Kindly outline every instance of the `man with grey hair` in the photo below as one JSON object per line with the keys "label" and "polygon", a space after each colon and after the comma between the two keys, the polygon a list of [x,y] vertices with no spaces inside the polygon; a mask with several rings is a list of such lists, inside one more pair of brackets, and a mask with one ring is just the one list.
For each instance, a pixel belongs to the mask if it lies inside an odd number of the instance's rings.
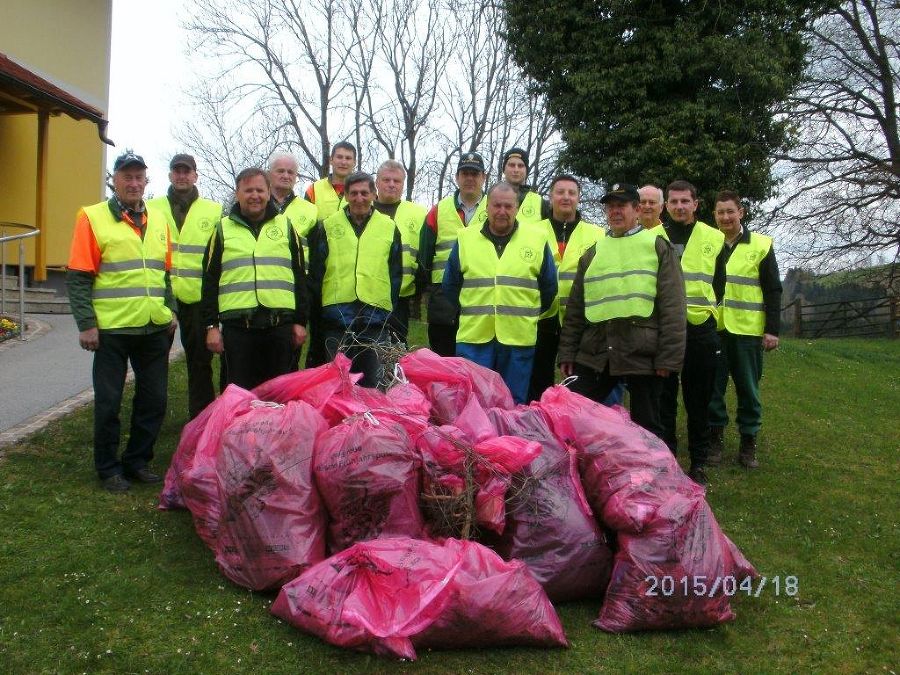
{"label": "man with grey hair", "polygon": [[665,230],[661,228],[662,224],[661,216],[664,204],[664,194],[662,189],[652,184],[646,184],[638,190],[640,201],[639,220],[644,229],[651,229],[661,227],[656,233],[666,238]]}
{"label": "man with grey hair", "polygon": [[306,235],[315,225],[318,218],[318,210],[315,204],[298,197],[293,190],[298,178],[299,165],[295,156],[285,152],[278,152],[271,156],[268,163],[268,173],[271,186],[272,199],[279,212],[285,214],[291,222],[292,226],[304,245],[304,254],[308,254],[306,246]]}
{"label": "man with grey hair", "polygon": [[375,177],[377,196],[373,209],[393,219],[400,232],[402,253],[402,269],[403,273],[398,302],[392,317],[392,327],[402,342],[407,341],[410,310],[410,305],[415,295],[415,278],[418,265],[417,261],[419,241],[426,214],[426,208],[411,201],[402,199],[406,175],[406,171],[402,163],[393,159],[388,159],[381,164]]}
{"label": "man with grey hair", "polygon": [[348,204],[320,223],[309,235],[310,258],[309,275],[311,290],[322,309],[321,322],[328,357],[333,358],[338,351],[344,352],[353,363],[352,370],[363,373],[362,386],[375,387],[382,382],[381,364],[372,346],[386,342],[386,328],[398,299],[402,277],[400,232],[392,219],[373,209],[376,186],[371,174],[357,172],[348,175],[344,183],[344,196]]}
{"label": "man with grey hair", "polygon": [[[300,241],[302,249],[302,260],[304,267],[308,264],[309,253],[307,237],[318,221],[318,208],[315,204],[295,195],[294,188],[298,180],[299,164],[295,156],[287,152],[276,152],[269,159],[267,172],[271,186],[271,195],[272,201],[278,212],[285,215]],[[317,307],[310,307],[307,345],[308,349],[306,363],[307,367],[318,365],[325,362],[325,352],[318,318],[319,312]],[[297,362],[295,369],[299,367],[299,362],[302,350],[298,349],[296,355]]]}
{"label": "man with grey hair", "polygon": [[557,271],[544,228],[525,225],[520,227],[517,221],[518,192],[514,186],[501,181],[490,189],[487,200],[487,220],[482,227],[471,227],[461,230],[450,254],[442,283],[443,293],[459,310],[459,327],[457,333],[456,354],[498,372],[503,377],[517,404],[526,402],[533,363],[539,316],[551,307],[557,293]]}

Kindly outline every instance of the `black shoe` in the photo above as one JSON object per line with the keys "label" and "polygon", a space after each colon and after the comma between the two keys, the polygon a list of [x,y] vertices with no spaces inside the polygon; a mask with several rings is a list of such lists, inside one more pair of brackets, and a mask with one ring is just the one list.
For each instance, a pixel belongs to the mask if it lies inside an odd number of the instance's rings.
{"label": "black shoe", "polygon": [[709,429],[709,449],[707,459],[707,465],[712,466],[719,466],[722,461],[722,457],[724,449],[724,427],[712,426]]}
{"label": "black shoe", "polygon": [[756,458],[756,453],[757,449],[755,436],[748,434],[742,434],[739,450],[738,461],[741,466],[750,469],[758,468],[759,464]]}
{"label": "black shoe", "polygon": [[133,480],[142,483],[148,484],[157,483],[161,481],[163,478],[146,467],[142,468],[132,472],[128,472],[128,477]]}
{"label": "black shoe", "polygon": [[689,478],[699,485],[704,486],[708,486],[708,479],[705,471],[702,466],[691,466],[688,475]]}
{"label": "black shoe", "polygon": [[101,480],[102,487],[109,492],[114,493],[123,493],[130,490],[131,484],[122,474],[115,474]]}

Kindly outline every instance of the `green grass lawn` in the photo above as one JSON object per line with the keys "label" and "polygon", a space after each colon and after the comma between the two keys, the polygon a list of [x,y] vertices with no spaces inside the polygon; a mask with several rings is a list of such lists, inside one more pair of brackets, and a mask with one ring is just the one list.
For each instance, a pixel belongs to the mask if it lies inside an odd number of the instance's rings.
{"label": "green grass lawn", "polygon": [[[738,439],[736,431],[728,429],[726,464],[711,473],[709,501],[722,527],[764,575],[781,578],[780,595],[769,582],[757,598],[740,595],[734,603],[737,621],[715,629],[620,635],[607,635],[590,626],[600,607],[596,602],[566,604],[558,608],[572,647],[566,650],[508,649],[420,651],[417,663],[399,663],[333,648],[280,622],[267,612],[275,595],[252,593],[230,584],[218,573],[212,555],[196,536],[188,513],[156,511],[156,489],[139,486],[123,497],[100,491],[91,463],[91,408],[83,409],[5,452],[0,473],[0,673],[87,672],[142,673],[302,673],[391,672],[439,673],[730,672],[895,672],[898,666],[900,623],[897,474],[900,443],[900,341],[829,340],[815,342],[784,340],[779,350],[767,356],[763,389],[765,425],[760,436],[760,470],[748,473],[733,464]],[[164,469],[176,445],[186,410],[184,366],[180,362],[172,368],[170,406],[154,465]],[[788,597],[783,578],[796,576],[800,592]],[[412,339],[424,342],[420,326]]]}

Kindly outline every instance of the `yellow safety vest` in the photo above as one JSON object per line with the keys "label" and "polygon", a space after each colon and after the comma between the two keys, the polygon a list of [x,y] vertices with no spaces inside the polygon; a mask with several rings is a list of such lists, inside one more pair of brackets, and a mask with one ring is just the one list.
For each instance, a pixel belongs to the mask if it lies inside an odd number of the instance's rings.
{"label": "yellow safety vest", "polygon": [[681,258],[681,265],[685,282],[687,321],[693,325],[702,324],[710,318],[718,315],[715,293],[713,288],[716,260],[724,244],[724,235],[719,230],[697,220]]}
{"label": "yellow safety vest", "polygon": [[313,184],[313,189],[315,204],[318,210],[318,220],[324,220],[339,210],[346,205],[345,199],[336,192],[328,177],[320,179]]}
{"label": "yellow safety vest", "polygon": [[424,206],[405,200],[400,202],[395,214],[394,221],[401,234],[403,275],[400,293],[400,297],[408,297],[413,295],[415,291],[415,276],[418,265],[418,249],[421,230],[427,213]]}
{"label": "yellow safety vest", "polygon": [[585,318],[592,323],[598,323],[612,319],[630,317],[648,317],[652,314],[655,304],[659,263],[656,247],[657,234],[649,230],[642,230],[632,235],[619,237],[606,236],[596,243],[596,253],[585,273],[584,282],[584,298]]}
{"label": "yellow safety vest", "polygon": [[289,236],[295,236],[289,227],[287,219],[283,214],[279,214],[261,225],[258,239],[249,228],[227,217],[223,218],[220,225],[224,245],[218,299],[220,312],[255,309],[261,307],[277,310],[292,310],[296,309],[295,296],[295,284],[290,251]]}
{"label": "yellow safety vest", "polygon": [[203,198],[196,199],[191,205],[180,230],[177,226],[168,197],[162,196],[146,201],[148,208],[157,209],[164,214],[168,222],[173,252],[172,266],[170,275],[173,293],[180,302],[192,304],[200,301],[202,282],[202,260],[207,246],[222,216],[222,208],[219,203]]}
{"label": "yellow safety vest", "polygon": [[719,308],[718,327],[736,335],[762,336],[765,328],[765,307],[759,277],[759,265],[772,248],[772,237],[751,232],[749,242],[736,244],[726,265],[726,281],[723,301]]}
{"label": "yellow safety vest", "polygon": [[[456,206],[455,196],[451,195],[438,202],[437,209],[437,227],[434,258],[432,264],[431,283],[436,284],[441,284],[449,256],[460,232],[464,230],[467,226],[459,215]],[[469,224],[479,231],[487,218],[487,197],[483,196]]]}
{"label": "yellow safety vest", "polygon": [[525,223],[540,222],[542,219],[542,200],[539,194],[533,191],[529,191],[519,206],[516,219],[520,224]]}
{"label": "yellow safety vest", "polygon": [[127,222],[116,220],[106,201],[84,208],[101,253],[100,269],[93,282],[92,301],[98,327],[102,330],[141,327],[151,324],[163,326],[172,322],[172,312],[165,304],[165,264],[169,243],[167,222],[158,210],[148,209],[143,240]]}
{"label": "yellow safety vest", "polygon": [[564,322],[565,310],[577,270],[579,260],[590,247],[606,235],[604,229],[595,224],[580,220],[573,230],[566,245],[561,257],[559,253],[559,245],[550,219],[541,222],[547,231],[548,243],[554,256],[558,272],[558,294],[553,306],[546,316],[552,316],[558,312],[560,326]]}
{"label": "yellow safety vest", "polygon": [[649,231],[663,238],[668,241],[669,241],[668,235],[662,223],[660,223],[647,231]]}
{"label": "yellow safety vest", "polygon": [[309,233],[315,226],[318,219],[318,215],[319,211],[317,205],[307,201],[299,197],[294,197],[283,212],[288,218],[301,243],[306,264],[308,265],[309,253],[307,237]]}
{"label": "yellow safety vest", "polygon": [[546,235],[542,228],[518,226],[499,259],[493,243],[481,232],[481,228],[470,227],[460,232],[458,248],[460,267],[463,277],[460,299],[460,314],[457,342],[483,344],[495,338],[502,344],[510,346],[535,346],[541,301],[538,280],[544,258],[544,249],[547,245]]}
{"label": "yellow safety vest", "polygon": [[357,236],[345,212],[343,208],[324,221],[323,226],[327,240],[328,250],[322,287],[322,306],[327,306],[358,301],[390,312],[393,308],[391,293],[391,282],[388,262],[397,227],[392,219],[379,212],[373,212],[360,237]]}

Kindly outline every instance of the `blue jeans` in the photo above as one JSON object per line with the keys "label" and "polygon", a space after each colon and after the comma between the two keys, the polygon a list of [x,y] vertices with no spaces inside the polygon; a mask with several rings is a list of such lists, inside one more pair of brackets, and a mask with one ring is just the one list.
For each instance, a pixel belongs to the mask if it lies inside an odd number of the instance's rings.
{"label": "blue jeans", "polygon": [[503,345],[495,339],[487,343],[480,344],[457,342],[456,347],[456,355],[493,370],[500,374],[510,390],[515,402],[521,404],[526,402],[533,364],[535,350],[535,346],[513,346]]}

